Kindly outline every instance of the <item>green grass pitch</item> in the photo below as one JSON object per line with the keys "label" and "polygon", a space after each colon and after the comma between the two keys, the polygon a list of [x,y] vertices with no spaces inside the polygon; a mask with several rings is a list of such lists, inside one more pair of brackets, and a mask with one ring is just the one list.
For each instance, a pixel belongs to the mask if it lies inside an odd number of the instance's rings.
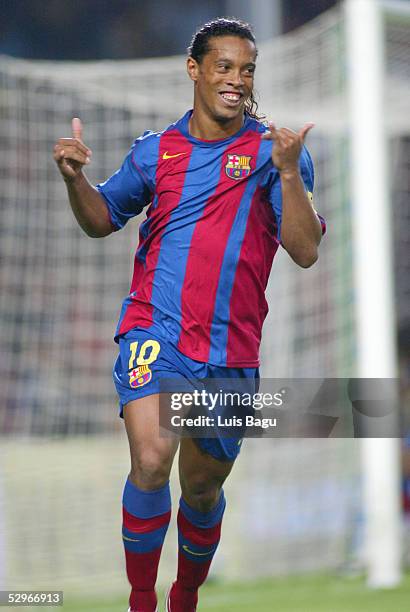
{"label": "green grass pitch", "polygon": [[[198,612],[359,612],[410,612],[410,574],[406,574],[400,587],[394,589],[372,590],[366,587],[365,582],[362,578],[345,578],[330,576],[314,576],[292,577],[245,583],[212,583],[202,588]],[[126,598],[109,601],[66,601],[63,607],[64,611],[71,612],[126,612],[127,607]],[[163,593],[160,593],[160,604],[163,604]],[[161,612],[164,608],[160,605]]]}

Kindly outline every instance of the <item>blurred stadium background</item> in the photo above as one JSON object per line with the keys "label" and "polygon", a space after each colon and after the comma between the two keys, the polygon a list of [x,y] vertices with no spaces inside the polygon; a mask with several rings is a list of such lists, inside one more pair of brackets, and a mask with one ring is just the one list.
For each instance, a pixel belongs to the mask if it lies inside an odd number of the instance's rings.
{"label": "blurred stadium background", "polygon": [[[276,259],[268,291],[271,310],[265,325],[261,373],[266,377],[351,377],[358,372],[354,274],[351,172],[351,125],[349,121],[349,80],[345,4],[331,1],[289,2],[244,2],[172,3],[118,2],[114,4],[85,0],[81,4],[50,1],[47,12],[35,2],[5,3],[0,50],[0,248],[1,260],[0,277],[0,589],[64,589],[67,597],[116,597],[127,593],[120,533],[120,499],[128,465],[128,448],[121,421],[116,417],[116,400],[110,375],[117,348],[111,339],[122,299],[127,294],[139,220],[132,221],[123,232],[98,241],[84,237],[70,212],[63,183],[51,157],[55,140],[70,133],[70,118],[80,115],[85,127],[84,140],[93,151],[93,162],[87,172],[92,182],[102,181],[118,167],[134,138],[147,129],[160,130],[177,118],[191,105],[192,87],[185,74],[183,51],[196,25],[221,14],[232,14],[253,21],[260,40],[257,79],[261,110],[278,124],[296,128],[309,119],[316,123],[308,142],[316,167],[315,207],[327,218],[328,235],[322,243],[320,261],[309,271],[297,269],[282,252]],[[238,581],[311,572],[359,573],[365,569],[363,478],[359,441],[345,438],[321,440],[248,440],[226,488],[229,507],[222,543],[213,568],[213,578]],[[385,53],[384,118],[394,261],[395,321],[391,320],[397,350],[402,406],[408,405],[410,372],[409,188],[410,183],[410,11],[408,1],[382,3],[382,41]],[[176,533],[169,530],[159,581],[165,586],[175,572]],[[403,444],[403,483],[410,483],[410,462]],[[403,485],[403,530],[410,509]],[[385,610],[406,610],[386,604]]]}

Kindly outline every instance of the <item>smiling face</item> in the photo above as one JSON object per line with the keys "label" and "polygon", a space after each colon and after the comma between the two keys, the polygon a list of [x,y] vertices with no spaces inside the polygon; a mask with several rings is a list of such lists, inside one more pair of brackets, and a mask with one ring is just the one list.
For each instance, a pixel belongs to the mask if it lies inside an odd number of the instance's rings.
{"label": "smiling face", "polygon": [[235,36],[216,36],[209,39],[209,50],[203,57],[200,63],[189,56],[187,63],[188,74],[195,84],[194,99],[194,114],[209,122],[226,126],[232,126],[232,130],[238,130],[242,126],[245,102],[252,92],[253,88],[256,54],[256,49],[254,43],[248,39]]}

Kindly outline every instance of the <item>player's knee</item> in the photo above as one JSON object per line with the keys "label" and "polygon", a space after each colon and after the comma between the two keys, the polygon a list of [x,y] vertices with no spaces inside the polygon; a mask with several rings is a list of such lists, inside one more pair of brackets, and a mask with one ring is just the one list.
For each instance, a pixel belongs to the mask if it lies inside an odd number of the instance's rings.
{"label": "player's knee", "polygon": [[132,458],[131,480],[139,486],[145,489],[155,490],[163,486],[168,481],[171,467],[169,458],[166,454],[153,450],[147,450]]}
{"label": "player's knee", "polygon": [[204,478],[200,478],[184,484],[186,485],[182,487],[182,492],[184,497],[190,506],[199,511],[204,512],[208,512],[214,508],[218,501],[221,491],[221,486],[215,483],[211,483]]}

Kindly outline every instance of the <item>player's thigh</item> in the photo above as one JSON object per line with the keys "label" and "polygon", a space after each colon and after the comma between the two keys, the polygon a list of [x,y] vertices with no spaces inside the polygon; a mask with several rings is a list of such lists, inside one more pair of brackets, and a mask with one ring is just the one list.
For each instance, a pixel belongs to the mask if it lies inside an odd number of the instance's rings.
{"label": "player's thigh", "polygon": [[130,448],[131,462],[131,473],[133,480],[144,481],[161,486],[162,481],[168,479],[179,441],[177,437],[161,436],[159,425],[160,398],[159,394],[153,394],[128,402],[123,409],[123,415]]}
{"label": "player's thigh", "polygon": [[180,443],[179,464],[179,474],[182,492],[184,497],[188,503],[195,507],[202,509],[208,510],[217,502],[222,485],[232,470],[234,463],[233,461],[222,461],[218,460],[209,454],[202,451],[194,440],[190,438],[182,438]]}

